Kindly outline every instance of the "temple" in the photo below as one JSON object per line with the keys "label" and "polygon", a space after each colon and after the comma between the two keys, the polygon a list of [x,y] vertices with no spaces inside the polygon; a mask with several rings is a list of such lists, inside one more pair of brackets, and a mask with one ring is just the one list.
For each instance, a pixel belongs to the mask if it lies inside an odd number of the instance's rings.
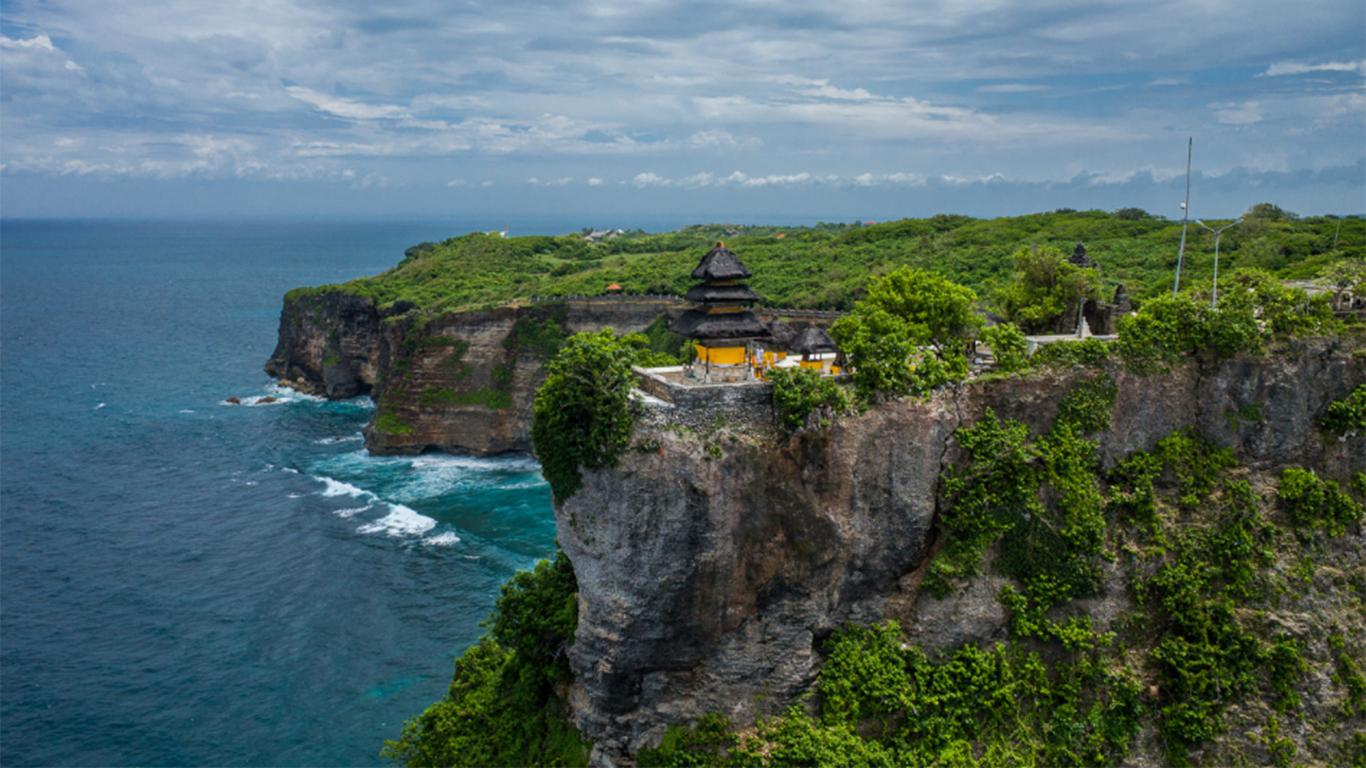
{"label": "temple", "polygon": [[720,241],[715,247],[706,253],[692,273],[692,277],[700,281],[689,290],[684,297],[695,305],[682,314],[671,326],[671,330],[692,340],[696,351],[696,362],[692,368],[694,375],[709,383],[752,379],[754,374],[755,347],[770,339],[769,329],[750,308],[759,298],[743,281],[751,276],[751,271]]}

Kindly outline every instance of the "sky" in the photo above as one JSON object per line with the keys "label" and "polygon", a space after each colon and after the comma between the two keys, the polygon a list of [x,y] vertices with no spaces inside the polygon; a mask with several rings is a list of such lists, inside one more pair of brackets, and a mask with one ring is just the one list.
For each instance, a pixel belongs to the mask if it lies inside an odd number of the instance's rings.
{"label": "sky", "polygon": [[987,0],[609,2],[216,0],[85,2],[6,0],[0,8],[0,217],[472,216],[582,215],[586,225],[609,226],[643,216],[719,221],[882,218],[950,213],[990,216],[1069,208],[1139,207],[1178,219],[1188,138],[1193,138],[1192,214],[1228,217],[1264,200],[1301,213],[1366,213],[1366,3],[1356,0],[1013,1]]}

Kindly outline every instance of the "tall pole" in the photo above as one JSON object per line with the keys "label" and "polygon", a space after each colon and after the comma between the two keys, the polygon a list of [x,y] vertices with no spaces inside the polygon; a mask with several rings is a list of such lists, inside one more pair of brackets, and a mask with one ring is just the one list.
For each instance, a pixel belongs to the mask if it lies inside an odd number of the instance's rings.
{"label": "tall pole", "polygon": [[1241,217],[1224,226],[1216,230],[1208,226],[1201,220],[1197,218],[1196,223],[1201,227],[1215,235],[1214,267],[1212,293],[1212,307],[1217,309],[1217,286],[1220,240],[1223,232],[1241,223]]}
{"label": "tall pole", "polygon": [[1187,234],[1189,210],[1191,159],[1193,144],[1193,137],[1188,137],[1188,155],[1186,173],[1186,181],[1185,198],[1183,204],[1183,215],[1182,230],[1173,289],[1173,298],[1178,294],[1181,270]]}

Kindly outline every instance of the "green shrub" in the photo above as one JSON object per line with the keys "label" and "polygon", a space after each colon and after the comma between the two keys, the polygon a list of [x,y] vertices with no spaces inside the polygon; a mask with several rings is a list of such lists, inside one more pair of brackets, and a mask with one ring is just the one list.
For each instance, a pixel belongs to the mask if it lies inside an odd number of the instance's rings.
{"label": "green shrub", "polygon": [[798,368],[777,368],[770,371],[768,375],[773,385],[773,400],[776,414],[781,425],[790,432],[806,427],[812,414],[818,413],[818,428],[829,426],[830,418],[848,411],[852,406],[852,399],[849,393],[833,379],[814,369]]}
{"label": "green shrub", "polygon": [[1115,351],[1132,368],[1142,372],[1158,370],[1196,353],[1207,353],[1219,359],[1259,348],[1261,336],[1254,318],[1250,313],[1212,308],[1205,302],[1186,294],[1175,297],[1164,296],[1146,301],[1137,314],[1121,318],[1118,327],[1119,338],[1115,343]]}
{"label": "green shrub", "polygon": [[969,370],[965,342],[974,335],[981,322],[973,308],[975,293],[930,272],[904,267],[870,282],[866,296],[856,304],[853,311],[833,324],[830,333],[851,363],[856,391],[864,401],[880,394],[895,396],[924,395],[935,388],[965,378]]}
{"label": "green shrub", "polygon": [[414,431],[412,427],[404,421],[396,414],[392,412],[382,412],[376,415],[374,426],[379,432],[395,435],[406,435],[410,434]]}
{"label": "green shrub", "polygon": [[1064,341],[1041,345],[1029,359],[1034,366],[1053,367],[1065,367],[1077,365],[1088,367],[1102,367],[1110,356],[1110,344],[1094,338],[1075,341]]}
{"label": "green shrub", "polygon": [[998,295],[998,300],[1007,318],[1021,327],[1032,332],[1046,331],[1064,314],[1075,318],[1080,302],[1097,297],[1099,282],[1095,270],[1079,267],[1069,262],[1063,252],[1055,248],[1034,246],[1017,250],[1014,255],[1015,271],[1011,281]]}
{"label": "green shrub", "polygon": [[1366,433],[1366,385],[1358,385],[1348,396],[1329,404],[1322,421],[1323,427],[1333,434],[1341,436]]}
{"label": "green shrub", "polygon": [[997,369],[1006,372],[1014,372],[1022,370],[1029,366],[1028,345],[1027,339],[1017,326],[1011,323],[1003,323],[985,328],[982,332],[982,339],[991,350],[996,362]]}
{"label": "green shrub", "polygon": [[570,678],[564,649],[572,641],[577,619],[576,584],[571,564],[561,552],[552,560],[540,561],[532,571],[520,572],[503,586],[493,616],[484,624],[488,632],[456,660],[455,673],[447,696],[404,725],[400,738],[386,742],[381,755],[410,766],[586,765],[589,746],[567,719],[567,709],[553,691]]}
{"label": "green shrub", "polygon": [[614,465],[621,452],[627,447],[638,408],[631,396],[633,351],[608,328],[594,333],[585,332],[573,335],[548,364],[546,379],[536,394],[532,430],[533,446],[557,503],[562,503],[581,487],[580,468],[601,468]]}
{"label": "green shrub", "polygon": [[1294,467],[1283,470],[1278,493],[1279,502],[1296,529],[1321,529],[1333,536],[1339,536],[1346,532],[1348,526],[1355,524],[1362,518],[1363,506],[1354,500],[1334,481],[1321,479],[1314,471]]}

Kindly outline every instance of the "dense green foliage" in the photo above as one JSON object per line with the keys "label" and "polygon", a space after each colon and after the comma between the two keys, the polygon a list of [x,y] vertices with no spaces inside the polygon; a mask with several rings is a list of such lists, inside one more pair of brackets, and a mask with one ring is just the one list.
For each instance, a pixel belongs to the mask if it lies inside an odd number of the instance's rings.
{"label": "dense green foliage", "polygon": [[1056,248],[1035,246],[1021,249],[1014,254],[1015,271],[1011,280],[999,293],[997,302],[1006,317],[1023,329],[1033,333],[1046,332],[1060,317],[1076,318],[1082,303],[1089,299],[1098,299],[1100,280],[1096,270],[1077,266],[1069,262],[1064,254]]}
{"label": "dense green foliage", "polygon": [[793,368],[776,368],[768,372],[768,376],[773,385],[773,401],[776,414],[781,426],[791,432],[807,426],[812,414],[817,413],[818,427],[828,426],[830,418],[849,410],[853,404],[849,393],[833,379],[814,369],[797,367]]}
{"label": "dense green foliage", "polygon": [[968,371],[967,345],[982,322],[973,309],[976,297],[972,291],[934,274],[920,269],[902,268],[870,281],[867,292],[850,313],[835,322],[829,331],[853,369],[853,383],[860,398],[866,401],[876,396],[926,395],[932,389],[967,377]]}
{"label": "dense green foliage", "polygon": [[1032,440],[1025,424],[999,419],[991,409],[976,424],[960,429],[955,436],[970,460],[950,470],[942,480],[947,506],[939,521],[946,543],[932,562],[924,586],[933,594],[944,597],[955,583],[980,572],[982,556],[992,544],[1001,541],[998,567],[1024,584],[1024,592],[1006,596],[1016,629],[1026,635],[1055,635],[1069,630],[1041,617],[1054,604],[1090,593],[1098,580],[1095,563],[1105,526],[1095,476],[1098,462],[1095,443],[1083,437],[1108,427],[1115,390],[1112,380],[1102,377],[1081,384],[1061,401],[1054,426],[1048,434]]}
{"label": "dense green foliage", "polygon": [[638,408],[631,396],[634,381],[631,367],[639,350],[618,338],[613,330],[609,328],[596,332],[583,332],[570,337],[547,366],[547,377],[535,397],[532,430],[533,446],[557,503],[568,498],[581,487],[580,468],[601,468],[614,465],[619,455],[627,446]]}
{"label": "dense green foliage", "polygon": [[[599,295],[614,281],[630,293],[683,293],[691,283],[689,273],[703,253],[721,236],[754,272],[753,286],[770,306],[848,309],[856,302],[868,277],[903,266],[931,269],[986,296],[996,296],[1010,281],[1019,249],[1036,246],[1069,252],[1077,241],[1085,241],[1107,284],[1124,283],[1138,299],[1170,290],[1181,224],[1131,209],[1112,213],[1064,211],[985,220],[945,215],[862,226],[827,225],[807,228],[697,226],[666,234],[634,234],[590,245],[580,236],[502,238],[478,233],[410,248],[400,264],[386,273],[336,286],[295,290],[293,296],[337,290],[368,297],[385,306],[406,300],[425,310],[456,310],[507,304],[539,296]],[[1282,278],[1313,278],[1343,260],[1366,257],[1366,219],[1326,217],[1253,219],[1223,236],[1220,270],[1259,266]],[[1212,239],[1196,235],[1188,241],[1184,274],[1190,281],[1206,278],[1212,267]]]}
{"label": "dense green foliage", "polygon": [[1260,349],[1265,341],[1275,336],[1330,330],[1336,323],[1326,296],[1309,297],[1303,290],[1287,287],[1263,270],[1243,270],[1228,275],[1217,308],[1211,305],[1208,290],[1203,286],[1195,286],[1176,296],[1161,296],[1145,302],[1137,314],[1120,319],[1115,350],[1134,370],[1147,371],[1160,369],[1192,354],[1206,355],[1218,359]]}
{"label": "dense green foliage", "polygon": [[1347,396],[1328,405],[1323,420],[1323,426],[1332,433],[1341,436],[1366,433],[1366,385],[1359,385]]}
{"label": "dense green foliage", "polygon": [[1030,358],[1031,365],[1042,367],[1064,367],[1078,365],[1089,367],[1100,367],[1107,361],[1110,355],[1111,344],[1094,338],[1089,338],[1084,340],[1042,345]]}
{"label": "dense green foliage", "polygon": [[1030,359],[1027,351],[1028,343],[1024,333],[1012,323],[1002,323],[982,329],[982,339],[991,350],[995,360],[997,370],[1008,373],[1022,370],[1030,366]]}
{"label": "dense green foliage", "polygon": [[[1166,436],[1151,452],[1133,453],[1108,473],[1102,471],[1088,435],[1107,428],[1115,391],[1113,381],[1102,375],[1084,382],[1066,397],[1049,432],[1033,437],[1024,425],[990,413],[956,433],[965,458],[943,478],[948,504],[940,519],[944,540],[924,585],[943,594],[988,562],[1011,582],[998,596],[1010,614],[1009,639],[992,647],[966,645],[933,659],[906,640],[896,623],[847,627],[829,639],[811,707],[798,705],[736,733],[716,714],[692,728],[671,728],[659,748],[641,753],[642,766],[1018,766],[1112,765],[1124,762],[1145,724],[1154,729],[1170,764],[1296,763],[1296,746],[1284,729],[1305,727],[1300,690],[1311,665],[1305,655],[1308,639],[1263,613],[1296,576],[1279,572],[1277,547],[1293,546],[1239,467],[1232,452],[1185,431]],[[1350,721],[1366,703],[1366,677],[1341,636],[1335,636],[1329,672],[1345,694],[1337,722],[1323,725],[1337,736],[1329,754],[1345,760],[1364,740],[1352,741]],[[1106,560],[1123,570],[1136,607],[1100,634],[1073,599],[1093,594]],[[1255,739],[1264,755],[1209,750],[1208,743],[1226,733],[1233,708],[1245,729],[1249,716],[1264,718]],[[1318,477],[1311,477],[1309,525],[1326,517],[1314,493],[1327,493]],[[1349,522],[1325,530],[1339,536]]]}
{"label": "dense green foliage", "polygon": [[1280,503],[1293,525],[1301,529],[1318,529],[1327,531],[1332,536],[1342,535],[1349,525],[1357,523],[1363,515],[1363,507],[1353,499],[1337,482],[1320,478],[1313,470],[1292,467],[1283,470],[1278,495]]}
{"label": "dense green foliage", "polygon": [[485,624],[486,634],[458,658],[448,695],[405,724],[400,738],[386,742],[382,755],[411,766],[585,765],[589,747],[567,720],[565,707],[554,693],[554,686],[568,680],[569,672],[564,650],[572,640],[577,620],[576,583],[571,564],[561,552],[552,560],[540,561],[532,571],[520,572],[503,586],[493,614]]}

